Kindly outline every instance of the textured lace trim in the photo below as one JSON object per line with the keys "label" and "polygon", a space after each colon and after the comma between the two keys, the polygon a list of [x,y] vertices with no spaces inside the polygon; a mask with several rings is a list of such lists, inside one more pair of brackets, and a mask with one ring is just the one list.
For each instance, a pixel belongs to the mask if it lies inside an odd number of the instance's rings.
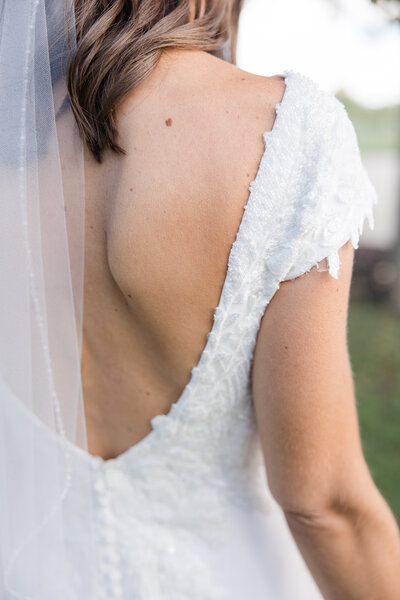
{"label": "textured lace trim", "polygon": [[318,91],[321,101],[311,120],[307,138],[306,151],[309,155],[310,166],[308,170],[309,182],[299,193],[303,199],[302,204],[300,228],[302,234],[297,243],[297,248],[293,262],[284,280],[291,279],[308,272],[315,266],[320,270],[327,270],[332,277],[338,279],[340,268],[339,250],[350,239],[354,249],[358,248],[365,220],[367,219],[370,229],[374,228],[373,208],[378,201],[377,191],[370,180],[362,161],[356,133],[345,107],[336,97],[323,91]]}

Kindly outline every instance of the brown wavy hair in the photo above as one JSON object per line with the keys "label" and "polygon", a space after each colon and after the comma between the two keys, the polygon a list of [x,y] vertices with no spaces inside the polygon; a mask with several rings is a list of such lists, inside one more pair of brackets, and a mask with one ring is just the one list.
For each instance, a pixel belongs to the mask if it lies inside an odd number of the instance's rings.
{"label": "brown wavy hair", "polygon": [[82,138],[97,161],[101,164],[104,151],[111,150],[121,155],[126,153],[117,142],[118,135],[115,122],[115,110],[128,93],[151,73],[166,48],[195,49],[205,51],[235,64],[238,24],[242,0],[74,0],[76,46],[69,63],[67,75],[67,85],[69,100]]}

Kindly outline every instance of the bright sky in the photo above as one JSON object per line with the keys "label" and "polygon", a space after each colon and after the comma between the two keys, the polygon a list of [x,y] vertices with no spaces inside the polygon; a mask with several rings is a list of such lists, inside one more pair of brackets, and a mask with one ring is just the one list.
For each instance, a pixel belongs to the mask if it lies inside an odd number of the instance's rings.
{"label": "bright sky", "polygon": [[400,103],[400,24],[389,24],[389,17],[383,10],[368,0],[271,0],[245,0],[240,20],[237,63],[241,68],[263,75],[281,74],[285,69],[293,69],[301,72],[318,82],[324,88],[334,93],[341,87],[355,100],[369,107],[375,107]]}

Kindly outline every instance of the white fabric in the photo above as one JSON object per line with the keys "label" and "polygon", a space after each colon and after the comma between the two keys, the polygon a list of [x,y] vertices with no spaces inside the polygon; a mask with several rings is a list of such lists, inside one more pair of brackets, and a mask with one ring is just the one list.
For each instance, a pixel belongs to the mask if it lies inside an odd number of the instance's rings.
{"label": "white fabric", "polygon": [[[212,328],[204,350],[183,393],[167,415],[153,417],[151,433],[116,459],[102,460],[69,443],[72,465],[72,483],[63,505],[68,543],[66,551],[70,562],[70,588],[68,596],[58,585],[57,568],[51,572],[51,593],[42,594],[41,600],[210,600],[319,600],[323,599],[291,535],[282,512],[270,494],[254,416],[251,392],[250,370],[260,319],[281,282],[300,275],[324,261],[333,278],[340,274],[337,250],[350,238],[356,248],[365,217],[373,228],[372,207],[378,198],[362,164],[354,129],[343,105],[334,96],[319,89],[316,83],[299,72],[285,70],[286,88],[272,131],[264,134],[265,150],[250,192],[244,215],[229,257],[229,267]],[[33,419],[41,434],[43,454],[54,453],[60,438],[16,403],[7,406],[16,419]],[[86,518],[88,496],[82,492],[89,483],[96,511],[94,530]],[[53,559],[51,547],[40,547],[41,559],[51,566]],[[90,539],[94,532],[97,542],[94,557]],[[85,568],[94,562],[94,571]]]}

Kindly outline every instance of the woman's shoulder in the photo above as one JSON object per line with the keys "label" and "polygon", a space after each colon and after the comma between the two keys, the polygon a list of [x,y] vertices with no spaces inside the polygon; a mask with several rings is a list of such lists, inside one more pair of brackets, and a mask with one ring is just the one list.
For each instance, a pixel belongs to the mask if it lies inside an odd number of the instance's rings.
{"label": "woman's shoulder", "polygon": [[260,160],[265,148],[262,134],[272,130],[276,116],[276,106],[282,99],[285,89],[284,77],[278,75],[264,76],[251,73],[206,53],[197,51],[174,54],[161,63],[160,67],[141,88],[133,92],[120,108],[117,122],[121,145],[128,151],[128,156],[124,163],[135,175],[136,182],[140,182],[141,176],[151,172],[152,178],[161,189],[165,189],[164,181],[168,181],[168,189],[172,189],[176,182],[183,197],[194,196],[198,193],[215,205],[215,198],[220,198],[220,208],[225,216],[227,207],[223,198],[232,206],[235,223],[239,209],[246,202],[249,185],[256,175]]}
{"label": "woman's shoulder", "polygon": [[[165,52],[151,73],[134,89],[128,94],[118,108],[117,117],[122,129],[122,134],[138,131],[138,122],[150,114],[154,115],[154,119],[146,118],[146,128],[160,123],[170,128],[164,130],[171,134],[179,130],[184,132],[184,138],[190,143],[191,132],[197,136],[200,132],[206,134],[216,131],[232,140],[235,135],[239,138],[250,138],[258,130],[262,132],[272,128],[275,117],[275,105],[280,102],[285,90],[285,81],[283,75],[259,75],[248,71],[214,56],[207,52],[194,50],[170,50]],[[158,115],[163,116],[170,112],[170,121],[166,119],[158,120]],[[208,144],[213,136],[208,135],[203,137]]]}

